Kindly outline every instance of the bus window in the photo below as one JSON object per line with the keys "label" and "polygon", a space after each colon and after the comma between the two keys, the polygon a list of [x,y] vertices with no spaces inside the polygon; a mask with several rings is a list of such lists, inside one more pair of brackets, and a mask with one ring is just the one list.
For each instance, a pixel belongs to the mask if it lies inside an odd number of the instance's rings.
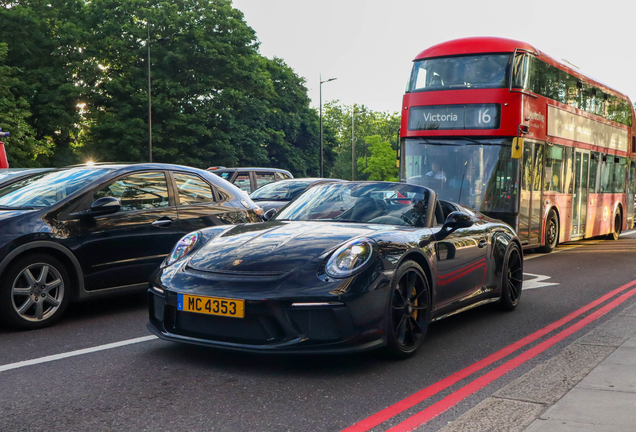
{"label": "bus window", "polygon": [[506,73],[511,56],[510,54],[481,54],[475,55],[456,56],[426,59],[415,62],[411,78],[410,92],[414,91],[467,88],[500,88],[507,87]]}
{"label": "bus window", "polygon": [[[629,126],[632,126],[632,109],[629,101],[606,93],[598,87],[583,82],[577,77],[570,74],[531,55],[529,62],[530,72],[523,88],[546,97],[577,108]],[[521,77],[514,75],[514,86],[521,86]],[[520,60],[515,59],[515,66],[518,70],[522,65],[516,66]]]}
{"label": "bus window", "polygon": [[[617,193],[624,193],[625,186],[626,162],[625,158],[615,158],[614,169],[614,174],[612,184],[612,192]],[[618,159],[618,162],[615,160]]]}
{"label": "bus window", "polygon": [[573,184],[573,148],[564,148],[565,160],[564,171],[564,175],[563,192],[571,194],[572,192]]}
{"label": "bus window", "polygon": [[590,156],[590,162],[589,185],[589,189],[590,193],[597,193],[598,191],[597,179],[598,175],[599,160],[600,154],[597,152],[592,152]]}
{"label": "bus window", "polygon": [[600,193],[607,193],[611,192],[612,188],[613,175],[614,167],[614,160],[613,156],[603,155],[603,159],[601,162],[600,188]]}
{"label": "bus window", "polygon": [[541,181],[542,177],[541,175],[541,171],[543,164],[543,152],[544,148],[543,145],[537,144],[535,146],[536,149],[535,154],[534,173],[533,178],[534,180],[533,191],[541,191]]}
{"label": "bus window", "polygon": [[546,149],[546,160],[544,184],[544,189],[547,191],[558,192],[562,192],[563,151],[563,147],[557,146],[548,146]]}
{"label": "bus window", "polygon": [[[496,212],[508,212],[516,209],[516,198],[518,194],[518,185],[516,181],[518,161],[510,159],[511,139],[498,140],[484,139],[483,143],[479,140],[446,139],[421,141],[416,139],[406,139],[405,144],[405,170],[407,183],[416,184],[431,188],[438,194],[440,199],[457,203],[475,210],[484,210]],[[529,170],[530,177],[533,172]]]}
{"label": "bus window", "polygon": [[514,88],[527,88],[529,75],[528,71],[529,65],[529,54],[521,54],[516,56],[514,60],[513,71],[513,84],[512,84]]}

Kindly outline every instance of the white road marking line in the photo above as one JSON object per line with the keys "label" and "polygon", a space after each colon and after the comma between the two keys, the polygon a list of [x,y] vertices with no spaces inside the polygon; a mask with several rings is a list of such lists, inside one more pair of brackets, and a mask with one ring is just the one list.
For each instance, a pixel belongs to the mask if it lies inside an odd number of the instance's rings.
{"label": "white road marking line", "polygon": [[557,249],[550,253],[537,253],[527,257],[524,257],[524,261],[533,259],[541,257],[548,257],[554,254],[585,246],[587,246],[605,241],[606,240],[598,240],[596,241],[592,241],[588,243],[582,244],[576,244],[570,247],[562,247]]}
{"label": "white road marking line", "polygon": [[75,356],[106,350],[119,347],[157,339],[153,334],[152,336],[146,336],[98,346],[54,355],[47,356],[30,360],[23,361],[4,365],[0,365],[0,372],[24,367],[53,361]]}
{"label": "white road marking line", "polygon": [[549,276],[543,275],[539,275],[527,273],[523,273],[524,276],[529,276],[534,277],[533,279],[523,280],[523,290],[533,289],[548,286],[559,285],[559,283],[551,282],[542,282],[552,278]]}
{"label": "white road marking line", "polygon": [[636,229],[633,229],[628,231],[622,232],[619,236],[619,237],[624,236],[628,236],[636,234]]}
{"label": "white road marking line", "polygon": [[533,255],[526,257],[524,257],[524,261],[534,259],[541,257],[551,256],[551,255],[564,251],[580,247],[582,247],[577,245],[578,246],[573,246],[568,248],[564,248],[558,249],[550,253],[537,253]]}

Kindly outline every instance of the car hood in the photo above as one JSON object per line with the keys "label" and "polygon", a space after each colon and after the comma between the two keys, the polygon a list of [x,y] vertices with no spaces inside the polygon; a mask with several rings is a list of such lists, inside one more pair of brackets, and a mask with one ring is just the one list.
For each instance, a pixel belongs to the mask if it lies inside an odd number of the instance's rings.
{"label": "car hood", "polygon": [[295,222],[271,221],[259,224],[237,226],[214,238],[195,252],[190,261],[189,266],[198,270],[216,272],[248,272],[272,274],[281,274],[299,267],[333,249],[349,239],[370,234],[384,227],[346,223],[312,222]]}
{"label": "car hood", "polygon": [[27,214],[32,213],[37,210],[32,209],[24,210],[4,210],[0,209],[0,222],[19,217]]}

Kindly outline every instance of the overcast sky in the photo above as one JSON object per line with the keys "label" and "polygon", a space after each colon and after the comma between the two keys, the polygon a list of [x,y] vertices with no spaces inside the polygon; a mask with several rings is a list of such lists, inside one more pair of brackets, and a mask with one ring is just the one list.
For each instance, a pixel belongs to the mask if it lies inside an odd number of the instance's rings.
{"label": "overcast sky", "polygon": [[244,12],[246,22],[254,29],[261,44],[260,52],[267,57],[280,57],[301,76],[306,78],[312,105],[319,107],[319,76],[324,80],[335,77],[336,81],[323,84],[322,102],[338,99],[345,104],[363,104],[376,111],[399,111],[412,60],[421,51],[440,42],[468,36],[494,36],[526,41],[554,58],[568,60],[583,72],[636,100],[636,61],[634,46],[636,39],[636,0],[535,0],[514,1],[458,0],[233,0],[234,7]]}

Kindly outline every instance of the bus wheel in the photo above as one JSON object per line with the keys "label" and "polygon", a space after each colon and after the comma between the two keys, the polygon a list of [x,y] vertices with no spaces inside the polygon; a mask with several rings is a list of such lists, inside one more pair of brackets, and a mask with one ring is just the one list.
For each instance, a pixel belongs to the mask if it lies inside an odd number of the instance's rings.
{"label": "bus wheel", "polygon": [[622,218],[620,212],[615,215],[614,227],[613,232],[609,234],[608,234],[607,238],[611,240],[618,240],[620,235],[622,231]]}
{"label": "bus wheel", "polygon": [[558,218],[556,212],[552,209],[550,211],[546,220],[545,239],[545,245],[538,249],[544,253],[549,253],[553,251],[556,247],[558,243],[559,225]]}

